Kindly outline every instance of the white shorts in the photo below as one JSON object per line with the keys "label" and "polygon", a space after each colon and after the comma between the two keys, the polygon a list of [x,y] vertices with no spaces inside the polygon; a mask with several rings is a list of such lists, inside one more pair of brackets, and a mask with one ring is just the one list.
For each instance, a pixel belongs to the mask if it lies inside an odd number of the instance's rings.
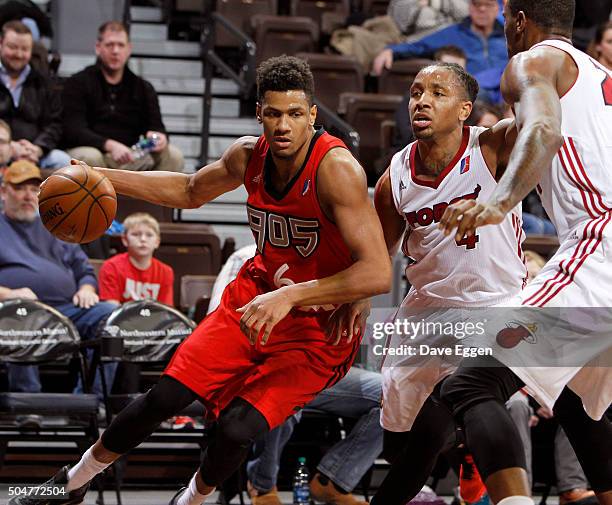
{"label": "white shorts", "polygon": [[[572,232],[536,277],[510,304],[518,306],[576,308],[608,308],[602,311],[585,310],[584,314],[598,315],[578,324],[586,329],[578,338],[573,334],[574,345],[580,348],[580,359],[572,366],[538,366],[533,362],[534,352],[530,357],[529,366],[517,366],[516,354],[512,354],[513,349],[495,357],[505,364],[524,381],[529,391],[539,403],[552,409],[555,402],[566,385],[581,397],[586,412],[595,420],[599,420],[612,402],[612,318],[598,317],[611,312],[612,304],[612,225],[605,226],[612,216],[608,215],[585,223]],[[559,339],[549,338],[549,346],[559,349],[562,343],[567,347],[567,341],[563,342]],[[528,348],[528,344],[522,343],[516,350]]]}
{"label": "white shorts", "polygon": [[[461,359],[457,357],[387,355],[382,364],[382,382],[383,400],[381,412],[381,424],[387,431],[402,432],[410,430],[423,405],[438,383],[456,370]],[[453,324],[469,321],[473,318],[473,304],[465,307],[443,308],[440,300],[420,295],[416,290],[412,289],[403,301],[401,307],[403,317],[412,318],[418,322],[423,319],[423,313],[419,313],[420,309],[432,309],[428,315],[427,323]],[[432,348],[451,348],[461,340],[453,336],[422,337],[409,338],[404,335],[393,334],[388,340],[385,347],[397,349],[407,344],[418,348],[423,343]],[[482,307],[490,306],[500,300],[491,300],[489,304],[484,302]]]}

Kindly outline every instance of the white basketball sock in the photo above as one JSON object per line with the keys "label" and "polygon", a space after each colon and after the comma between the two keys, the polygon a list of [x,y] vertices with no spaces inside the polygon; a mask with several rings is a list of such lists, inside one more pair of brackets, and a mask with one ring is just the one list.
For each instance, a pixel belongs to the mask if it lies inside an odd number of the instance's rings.
{"label": "white basketball sock", "polygon": [[71,491],[79,488],[94,478],[98,474],[108,467],[111,463],[104,463],[95,459],[92,453],[92,446],[84,453],[79,462],[68,471],[68,483],[66,487],[68,491]]}
{"label": "white basketball sock", "polygon": [[503,499],[498,502],[497,505],[534,505],[534,500],[528,496],[516,495],[514,496],[510,496]]}
{"label": "white basketball sock", "polygon": [[214,491],[214,489],[209,493],[205,495],[201,494],[198,490],[196,484],[196,473],[191,479],[188,487],[182,494],[177,502],[177,505],[200,505],[204,503],[206,498],[210,496]]}

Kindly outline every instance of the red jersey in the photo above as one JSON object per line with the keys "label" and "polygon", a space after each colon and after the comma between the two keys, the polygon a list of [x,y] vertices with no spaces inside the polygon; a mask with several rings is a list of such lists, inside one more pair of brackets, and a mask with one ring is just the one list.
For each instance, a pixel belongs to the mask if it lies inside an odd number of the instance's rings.
{"label": "red jersey", "polygon": [[145,270],[138,269],[129,260],[128,253],[123,253],[114,256],[103,263],[99,275],[99,291],[101,300],[117,300],[121,303],[134,300],[152,299],[168,305],[173,306],[173,291],[174,273],[170,266],[154,258],[149,268]]}
{"label": "red jersey", "polygon": [[[271,171],[274,167],[268,143],[262,135],[257,142],[245,172],[245,186],[248,193],[247,208],[249,224],[254,235],[258,253],[253,260],[271,289],[330,276],[347,268],[354,262],[337,226],[326,216],[320,206],[317,193],[317,170],[322,159],[333,148],[347,148],[342,141],[320,129],[315,132],[303,165],[281,193],[275,190],[271,181]],[[323,309],[333,309],[326,305]]]}

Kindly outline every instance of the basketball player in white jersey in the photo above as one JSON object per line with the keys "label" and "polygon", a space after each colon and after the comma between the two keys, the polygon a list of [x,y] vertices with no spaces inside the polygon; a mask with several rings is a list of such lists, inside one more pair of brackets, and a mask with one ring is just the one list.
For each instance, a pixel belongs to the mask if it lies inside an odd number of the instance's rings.
{"label": "basketball player in white jersey", "polygon": [[[506,38],[511,59],[502,79],[502,91],[506,101],[514,107],[519,134],[506,171],[489,200],[459,202],[447,208],[440,224],[445,232],[466,240],[482,231],[484,225],[504,223],[506,214],[536,186],[546,210],[558,230],[560,247],[533,282],[516,299],[516,305],[545,307],[612,307],[612,175],[610,171],[612,156],[612,75],[607,69],[570,45],[575,7],[573,0],[508,0],[504,9]],[[517,462],[512,446],[521,445],[503,405],[508,396],[525,384],[541,403],[552,406],[574,448],[588,479],[602,504],[612,504],[612,422],[604,415],[612,399],[612,349],[604,347],[596,358],[581,367],[506,367],[476,368],[466,362],[442,386],[442,398],[452,405],[456,420],[463,424],[468,443],[493,501],[507,505],[533,505],[525,473]],[[520,344],[513,350],[519,354],[525,346]],[[576,335],[577,339],[587,341],[588,335]],[[612,334],[603,343],[612,342]]]}
{"label": "basketball player in white jersey", "polygon": [[[478,82],[458,65],[438,63],[419,71],[410,89],[409,112],[416,140],[394,156],[389,167],[376,186],[375,202],[390,254],[394,255],[401,239],[403,252],[412,260],[405,273],[412,287],[398,315],[420,319],[419,309],[436,309],[427,316],[429,321],[460,322],[469,317],[464,308],[485,307],[506,302],[518,294],[524,285],[526,273],[521,247],[523,239],[520,202],[505,218],[501,226],[488,228],[466,240],[456,240],[439,229],[438,223],[448,204],[463,198],[486,201],[493,194],[507,162],[517,134],[512,120],[504,120],[490,129],[479,127],[463,127],[478,92]],[[440,452],[451,448],[455,441],[455,424],[449,409],[440,404],[436,386],[456,369],[451,361],[435,358],[418,358],[387,355],[383,367],[383,405],[381,423],[385,429],[385,457],[392,462],[392,468],[373,500],[371,505],[403,505],[416,495],[428,478]],[[445,347],[456,338],[425,336],[412,342]],[[397,348],[402,345],[402,337],[393,336],[388,347]]]}

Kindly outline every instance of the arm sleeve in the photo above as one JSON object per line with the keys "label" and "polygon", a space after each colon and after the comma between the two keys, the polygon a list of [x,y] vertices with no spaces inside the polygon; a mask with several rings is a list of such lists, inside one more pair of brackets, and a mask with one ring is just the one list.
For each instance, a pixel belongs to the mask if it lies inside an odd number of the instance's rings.
{"label": "arm sleeve", "polygon": [[429,35],[417,41],[403,43],[387,46],[389,48],[393,51],[394,58],[401,59],[405,59],[421,57],[432,57],[435,51],[447,44],[450,43],[448,30],[451,29],[454,31],[454,26],[452,26]]}
{"label": "arm sleeve", "polygon": [[171,267],[164,270],[164,275],[161,281],[160,290],[158,298],[160,302],[170,306],[174,306],[174,273]]}
{"label": "arm sleeve", "polygon": [[158,97],[156,92],[152,85],[148,82],[144,80],[144,92],[146,100],[147,113],[148,117],[148,123],[147,130],[156,131],[166,134],[166,130],[162,120]]}
{"label": "arm sleeve", "polygon": [[107,139],[93,131],[89,126],[87,119],[87,106],[88,102],[87,93],[87,84],[85,80],[77,77],[71,77],[66,83],[64,87],[63,98],[64,107],[63,116],[63,126],[65,137],[68,141],[70,147],[79,146],[88,146],[95,147],[104,153],[104,144]]}
{"label": "arm sleeve", "polygon": [[45,82],[46,89],[42,96],[45,103],[41,104],[43,109],[42,114],[43,119],[40,132],[32,143],[42,148],[44,155],[57,146],[62,136],[62,105],[61,98],[58,92],[54,90],[49,82]]}
{"label": "arm sleeve", "polygon": [[121,292],[124,284],[122,281],[121,283],[116,267],[108,260],[103,263],[99,273],[99,295],[101,300],[116,300],[121,302],[122,298],[122,294]]}
{"label": "arm sleeve", "polygon": [[78,288],[86,284],[93,285],[97,290],[98,284],[95,275],[94,269],[83,250],[78,245],[70,244],[65,244],[68,249],[66,256],[67,265],[72,271]]}

